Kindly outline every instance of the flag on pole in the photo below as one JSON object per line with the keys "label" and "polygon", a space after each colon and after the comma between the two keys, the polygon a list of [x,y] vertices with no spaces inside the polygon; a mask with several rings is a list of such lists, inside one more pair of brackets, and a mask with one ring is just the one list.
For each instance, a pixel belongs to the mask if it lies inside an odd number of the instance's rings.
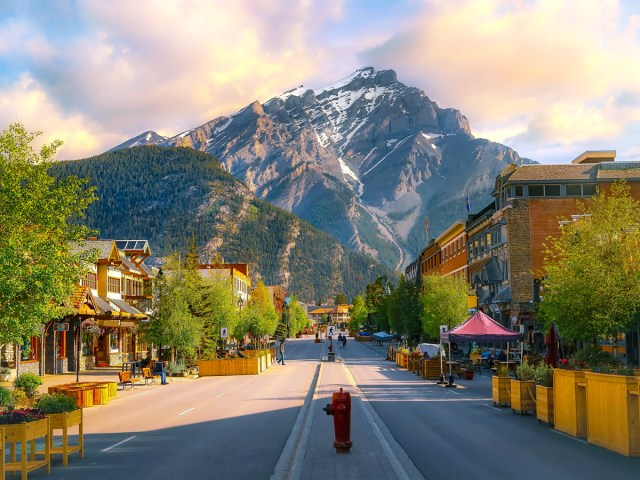
{"label": "flag on pole", "polygon": [[466,198],[466,209],[468,213],[471,213],[470,197],[467,191]]}

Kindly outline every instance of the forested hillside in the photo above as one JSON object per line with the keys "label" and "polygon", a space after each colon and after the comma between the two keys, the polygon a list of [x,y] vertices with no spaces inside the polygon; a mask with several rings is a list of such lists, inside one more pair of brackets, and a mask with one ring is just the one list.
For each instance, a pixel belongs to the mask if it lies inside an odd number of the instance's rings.
{"label": "forested hillside", "polygon": [[281,284],[305,302],[334,298],[338,292],[345,292],[349,298],[361,291],[378,276],[392,274],[369,257],[354,253],[331,237],[286,211],[258,199],[241,183],[224,171],[213,156],[187,148],[167,148],[146,146],[121,150],[82,160],[60,162],[52,168],[53,173],[60,176],[73,175],[90,178],[90,184],[96,186],[99,200],[88,209],[86,223],[98,231],[101,238],[149,240],[155,257],[164,257],[175,251],[186,252],[193,241],[204,258],[219,255],[227,262],[248,262],[253,279],[261,278],[267,284]]}

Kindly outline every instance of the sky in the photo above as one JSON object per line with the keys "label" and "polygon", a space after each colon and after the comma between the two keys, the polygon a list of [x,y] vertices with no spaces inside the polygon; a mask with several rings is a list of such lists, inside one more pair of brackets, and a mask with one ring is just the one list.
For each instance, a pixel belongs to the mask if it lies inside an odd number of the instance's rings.
{"label": "sky", "polygon": [[17,121],[31,131],[42,131],[41,141],[64,140],[57,159],[76,159],[96,155],[149,129],[170,137],[220,116],[231,114],[256,100],[262,102],[300,85],[315,89],[327,86],[365,66],[395,70],[401,83],[419,88],[442,107],[459,109],[468,119],[474,135],[513,147],[521,156],[545,163],[567,163],[586,150],[617,150],[617,160],[640,160],[640,1],[600,0],[181,0],[0,0],[0,130]]}

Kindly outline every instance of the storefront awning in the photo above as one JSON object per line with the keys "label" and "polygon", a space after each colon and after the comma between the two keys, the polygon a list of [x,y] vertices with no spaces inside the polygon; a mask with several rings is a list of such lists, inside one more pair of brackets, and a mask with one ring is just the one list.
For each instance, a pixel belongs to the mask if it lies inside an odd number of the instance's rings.
{"label": "storefront awning", "polygon": [[119,309],[121,314],[124,313],[139,318],[143,318],[147,316],[123,300],[113,299],[109,299],[111,303]]}
{"label": "storefront awning", "polygon": [[98,296],[92,296],[97,310],[98,315],[117,316],[119,313],[117,309],[112,306],[109,302]]}

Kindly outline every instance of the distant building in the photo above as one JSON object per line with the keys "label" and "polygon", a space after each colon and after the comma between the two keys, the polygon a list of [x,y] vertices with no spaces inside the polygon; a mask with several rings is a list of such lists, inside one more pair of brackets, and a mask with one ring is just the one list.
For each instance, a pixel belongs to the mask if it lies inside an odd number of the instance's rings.
{"label": "distant building", "polygon": [[243,300],[241,301],[237,300],[239,305],[247,306],[249,300],[251,288],[251,281],[249,277],[248,264],[244,263],[224,264],[207,264],[198,265],[198,269],[203,278],[210,278],[214,277],[225,278],[230,278],[232,285],[234,298]]}

